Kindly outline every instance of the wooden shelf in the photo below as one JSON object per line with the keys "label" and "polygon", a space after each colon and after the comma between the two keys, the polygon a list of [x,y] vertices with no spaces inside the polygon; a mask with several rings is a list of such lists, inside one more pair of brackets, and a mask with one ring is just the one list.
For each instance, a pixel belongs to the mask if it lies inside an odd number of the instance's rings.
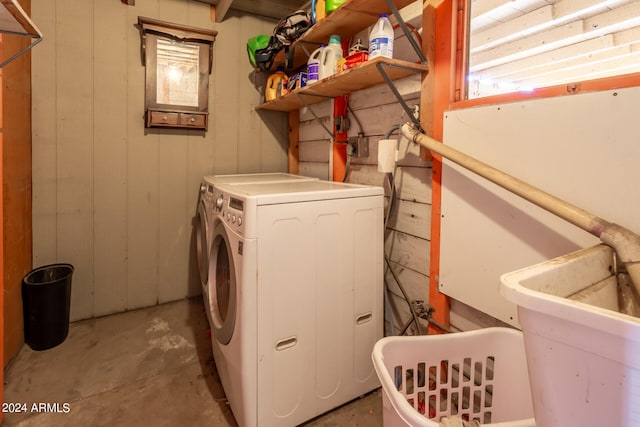
{"label": "wooden shelf", "polygon": [[[309,105],[321,102],[327,99],[355,91],[365,89],[385,82],[376,65],[380,63],[385,65],[384,70],[392,81],[409,76],[413,74],[427,72],[428,66],[400,60],[379,57],[350,69],[322,80],[309,86],[301,88],[276,99],[257,106],[256,109],[283,111],[290,111],[302,108],[305,104]],[[350,4],[360,0],[351,0]]]}
{"label": "wooden shelf", "polygon": [[[317,23],[304,33],[300,39],[294,43],[295,50],[294,63],[294,69],[306,63],[308,56],[299,44],[304,43],[314,44],[317,46],[305,46],[310,53],[317,48],[319,44],[328,44],[330,35],[337,34],[344,40],[372,25],[377,21],[381,13],[391,13],[386,0],[349,0],[339,8]],[[285,64],[285,55],[283,49],[276,56],[273,64],[280,65]],[[399,9],[411,4],[414,0],[394,0],[394,4]]]}

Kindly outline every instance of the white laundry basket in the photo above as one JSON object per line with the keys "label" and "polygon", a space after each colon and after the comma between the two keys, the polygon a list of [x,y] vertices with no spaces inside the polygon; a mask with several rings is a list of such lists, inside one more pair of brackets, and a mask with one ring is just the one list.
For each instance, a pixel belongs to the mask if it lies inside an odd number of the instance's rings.
{"label": "white laundry basket", "polygon": [[521,331],[497,327],[465,332],[437,335],[406,337],[386,337],[376,342],[372,355],[374,366],[383,387],[383,419],[385,427],[406,426],[438,426],[441,417],[453,415],[468,420],[478,420],[483,425],[498,424],[503,427],[535,426],[525,355]]}
{"label": "white laundry basket", "polygon": [[523,331],[531,383],[535,416],[538,426],[605,426],[628,427],[640,425],[640,319],[618,313],[617,285],[613,249],[604,245],[598,245],[501,276],[501,294],[518,305],[518,319]]}

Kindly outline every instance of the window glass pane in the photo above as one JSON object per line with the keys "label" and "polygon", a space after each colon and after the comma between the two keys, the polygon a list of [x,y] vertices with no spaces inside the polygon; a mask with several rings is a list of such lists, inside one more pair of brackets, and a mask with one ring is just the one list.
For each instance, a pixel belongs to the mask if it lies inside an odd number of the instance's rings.
{"label": "window glass pane", "polygon": [[538,88],[631,73],[640,72],[640,0],[471,0],[470,17],[468,99],[519,91],[529,91]]}
{"label": "window glass pane", "polygon": [[157,43],[157,89],[156,98],[158,103],[171,105],[198,106],[199,52],[199,44],[193,43],[177,42],[173,40],[158,38]]}

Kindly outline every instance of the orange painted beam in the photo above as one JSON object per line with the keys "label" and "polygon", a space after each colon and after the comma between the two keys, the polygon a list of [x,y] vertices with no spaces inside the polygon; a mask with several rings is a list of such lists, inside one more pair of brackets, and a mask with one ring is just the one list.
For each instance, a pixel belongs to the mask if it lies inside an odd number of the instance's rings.
{"label": "orange painted beam", "polygon": [[517,92],[467,100],[462,100],[451,105],[451,109],[460,109],[483,105],[488,105],[551,97],[571,95],[581,93],[609,90],[640,86],[640,73],[629,74],[573,83],[540,88],[525,92]]}
{"label": "orange painted beam", "polygon": [[[435,13],[436,43],[434,55],[434,61],[430,69],[437,83],[434,88],[434,101],[433,112],[434,116],[433,131],[433,138],[442,141],[444,122],[443,116],[455,97],[455,73],[456,43],[455,36],[457,32],[456,25],[457,17],[454,9],[456,1],[450,0],[444,0],[436,9]],[[441,156],[434,155],[432,162],[432,206],[429,280],[429,304],[435,309],[433,315],[434,320],[447,327],[450,325],[450,299],[439,291],[441,227],[442,163]],[[430,324],[429,333],[440,333],[443,332]]]}
{"label": "orange painted beam", "polygon": [[[0,403],[4,403],[4,369],[5,365],[4,360],[4,291],[5,287],[4,280],[4,218],[3,214],[4,210],[2,192],[4,185],[2,163],[3,165],[3,137],[4,133],[3,120],[3,93],[2,89],[4,85],[2,79],[3,76],[2,69],[0,69],[0,367],[2,368],[0,371]],[[2,35],[0,35],[0,58],[2,57],[3,49],[3,44]],[[0,426],[3,422],[3,411],[0,411]]]}
{"label": "orange painted beam", "polygon": [[346,144],[333,141],[332,144],[333,166],[332,173],[333,171],[333,181],[337,181],[339,182],[343,180],[346,170]]}
{"label": "orange painted beam", "polygon": [[347,158],[346,144],[347,140],[347,131],[338,131],[336,124],[336,119],[342,117],[346,118],[349,95],[345,95],[334,98],[334,104],[333,113],[334,123],[333,127],[334,139],[332,146],[333,163],[332,174],[334,181],[341,181],[345,178]]}
{"label": "orange painted beam", "polygon": [[[0,271],[2,296],[1,331],[3,369],[24,345],[24,338],[21,287],[22,278],[32,268],[31,185],[32,178],[31,101],[31,52],[27,52],[16,59],[2,69],[2,90],[0,96],[2,121],[0,125],[2,136],[0,181],[1,194],[0,241],[2,245],[0,252]],[[30,42],[29,38],[5,34],[2,38],[2,48],[4,56],[10,52],[17,52],[28,46]],[[20,2],[26,13],[30,12],[30,0],[21,0]],[[4,218],[11,218],[11,224],[4,222]]]}

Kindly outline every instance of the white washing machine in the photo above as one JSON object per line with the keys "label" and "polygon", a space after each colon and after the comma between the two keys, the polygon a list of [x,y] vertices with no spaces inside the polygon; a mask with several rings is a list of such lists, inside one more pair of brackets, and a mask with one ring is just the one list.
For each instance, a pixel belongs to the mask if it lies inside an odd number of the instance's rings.
{"label": "white washing machine", "polygon": [[213,221],[215,210],[215,204],[214,189],[216,185],[225,184],[256,183],[261,182],[267,183],[272,182],[318,180],[314,178],[284,173],[256,173],[254,174],[237,174],[215,175],[204,176],[201,182],[197,213],[198,218],[195,225],[196,229],[196,248],[197,260],[205,307],[210,323],[211,321],[208,291],[210,250],[212,241]]}
{"label": "white washing machine", "polygon": [[290,426],[299,424],[351,400],[379,386],[370,356],[374,343],[383,336],[383,192],[382,188],[313,180],[215,185],[215,206],[208,276],[210,317],[214,358],[229,403],[239,426]]}

